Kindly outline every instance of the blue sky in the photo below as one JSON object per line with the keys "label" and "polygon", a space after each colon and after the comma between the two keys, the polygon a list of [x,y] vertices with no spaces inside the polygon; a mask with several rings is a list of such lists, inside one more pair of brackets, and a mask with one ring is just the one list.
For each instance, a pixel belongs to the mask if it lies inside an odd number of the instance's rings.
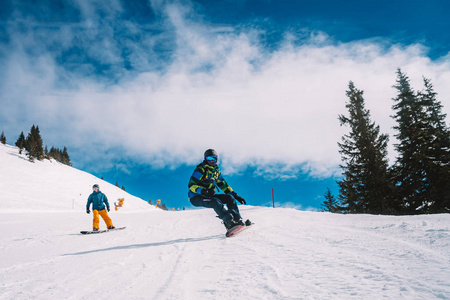
{"label": "blue sky", "polygon": [[12,145],[22,130],[27,133],[33,124],[39,125],[46,144],[57,147],[67,146],[74,166],[124,186],[131,193],[147,200],[161,199],[169,207],[190,207],[187,197],[187,181],[207,148],[214,148],[219,152],[222,171],[230,185],[252,205],[270,205],[273,187],[277,205],[307,209],[318,209],[328,186],[337,196],[340,171],[337,143],[347,129],[339,127],[337,116],[345,112],[345,91],[350,80],[354,81],[357,88],[365,91],[366,107],[371,110],[372,118],[391,139],[389,154],[391,162],[395,160],[393,121],[390,117],[396,68],[400,67],[409,75],[413,88],[422,89],[422,75],[431,78],[446,113],[450,113],[450,35],[444,33],[450,26],[448,1],[211,1],[86,1],[6,1],[0,8],[0,128]]}

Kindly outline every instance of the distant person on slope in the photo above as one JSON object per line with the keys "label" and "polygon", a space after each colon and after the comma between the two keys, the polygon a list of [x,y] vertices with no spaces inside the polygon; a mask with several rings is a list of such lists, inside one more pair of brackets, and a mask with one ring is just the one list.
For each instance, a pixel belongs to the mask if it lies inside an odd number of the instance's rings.
{"label": "distant person on slope", "polygon": [[[112,221],[108,215],[106,211],[110,211],[109,203],[106,195],[99,191],[99,184],[93,184],[93,193],[89,197],[87,202],[86,211],[89,215],[90,211],[90,206],[92,203],[93,215],[93,231],[99,231],[99,216],[100,214],[106,225],[108,229],[114,229]],[[106,210],[105,209],[106,204]]]}
{"label": "distant person on slope", "polygon": [[[246,201],[241,197],[237,195],[224,179],[217,164],[218,160],[218,153],[213,149],[208,149],[204,154],[204,161],[196,167],[192,175],[188,184],[189,189],[188,196],[192,205],[199,207],[213,208],[219,217],[223,222],[226,228],[229,229],[237,225],[248,225],[252,223],[248,220],[246,222],[246,224],[242,221],[240,213],[237,205],[236,200],[242,204],[246,204]],[[216,188],[220,188],[225,194],[215,194]]]}

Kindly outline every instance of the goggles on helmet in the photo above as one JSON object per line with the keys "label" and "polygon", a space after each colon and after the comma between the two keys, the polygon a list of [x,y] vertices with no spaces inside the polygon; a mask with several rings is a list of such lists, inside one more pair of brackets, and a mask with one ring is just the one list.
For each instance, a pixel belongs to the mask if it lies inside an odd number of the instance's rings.
{"label": "goggles on helmet", "polygon": [[206,159],[206,161],[211,162],[217,162],[218,158],[217,155],[211,155],[213,156],[208,156],[204,159]]}

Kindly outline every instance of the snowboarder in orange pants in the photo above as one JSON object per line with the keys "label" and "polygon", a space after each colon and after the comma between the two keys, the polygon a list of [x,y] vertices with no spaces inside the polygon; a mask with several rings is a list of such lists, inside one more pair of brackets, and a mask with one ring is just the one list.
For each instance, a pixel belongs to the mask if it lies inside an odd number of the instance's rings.
{"label": "snowboarder in orange pants", "polygon": [[[109,203],[107,197],[103,193],[99,191],[99,185],[95,184],[93,187],[93,193],[89,197],[87,202],[86,211],[89,215],[90,211],[90,206],[92,203],[93,213],[93,231],[99,231],[99,214],[106,224],[108,229],[114,229],[112,221],[108,215],[106,211],[110,211]],[[106,206],[106,210],[105,209]]]}

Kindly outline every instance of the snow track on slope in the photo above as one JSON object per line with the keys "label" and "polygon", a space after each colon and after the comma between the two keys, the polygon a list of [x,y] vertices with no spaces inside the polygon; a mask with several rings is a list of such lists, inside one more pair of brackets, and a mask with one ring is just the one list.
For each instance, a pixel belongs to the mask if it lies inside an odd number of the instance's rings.
{"label": "snow track on slope", "polygon": [[336,215],[325,213],[300,212],[295,210],[248,207],[242,207],[242,215],[256,223],[253,227],[233,238],[224,238],[225,228],[210,210],[196,210],[180,212],[130,212],[116,213],[113,219],[115,226],[127,226],[126,230],[100,235],[82,235],[77,233],[90,225],[92,216],[84,213],[0,213],[0,225],[4,233],[0,239],[1,262],[0,267],[0,299],[121,299],[235,299],[239,298],[258,299],[450,299],[450,260],[449,215],[402,217],[355,215]]}

